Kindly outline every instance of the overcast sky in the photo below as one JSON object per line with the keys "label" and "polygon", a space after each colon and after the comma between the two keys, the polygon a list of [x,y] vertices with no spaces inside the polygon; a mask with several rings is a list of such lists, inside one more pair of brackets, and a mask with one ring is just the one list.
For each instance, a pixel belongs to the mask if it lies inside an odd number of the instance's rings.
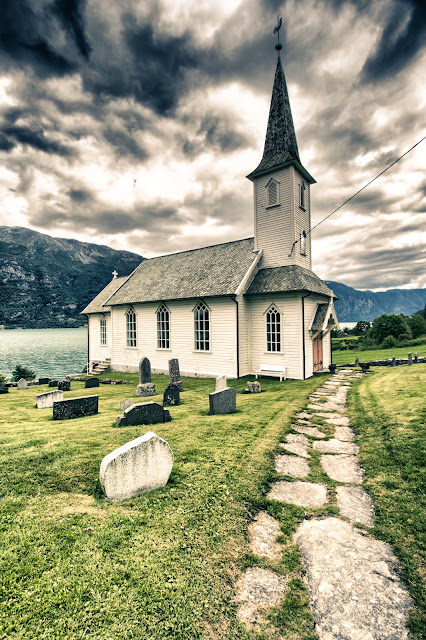
{"label": "overcast sky", "polygon": [[[67,237],[126,249],[148,257],[253,236],[253,185],[244,177],[258,165],[262,155],[276,60],[274,28],[278,12],[283,16],[282,55],[302,163],[318,182],[312,188],[312,222],[313,226],[426,134],[426,5],[422,0],[151,0],[2,0],[0,19],[0,225],[23,226],[58,237]],[[345,208],[313,231],[313,269],[320,277],[360,288],[426,287],[426,140]]]}

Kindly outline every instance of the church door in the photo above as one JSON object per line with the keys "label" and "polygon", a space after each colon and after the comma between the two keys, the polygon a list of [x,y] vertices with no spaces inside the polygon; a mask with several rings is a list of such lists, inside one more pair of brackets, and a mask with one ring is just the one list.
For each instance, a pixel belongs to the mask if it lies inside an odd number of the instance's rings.
{"label": "church door", "polygon": [[323,366],[323,337],[321,332],[317,337],[314,338],[313,343],[313,369],[314,373],[317,371],[322,370]]}

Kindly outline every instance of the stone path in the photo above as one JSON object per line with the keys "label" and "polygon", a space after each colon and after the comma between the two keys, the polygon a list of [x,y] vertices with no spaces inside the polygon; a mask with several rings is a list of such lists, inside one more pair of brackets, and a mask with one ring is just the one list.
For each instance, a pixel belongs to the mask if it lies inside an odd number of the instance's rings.
{"label": "stone path", "polygon": [[[308,398],[307,410],[297,413],[291,429],[297,433],[287,434],[286,439],[280,446],[288,453],[275,456],[275,469],[285,478],[273,484],[266,498],[311,509],[320,508],[334,500],[325,485],[291,478],[307,478],[310,473],[310,450],[321,453],[320,464],[324,473],[339,484],[336,489],[337,506],[341,517],[312,518],[311,514],[300,524],[294,536],[301,549],[318,640],[402,640],[409,638],[406,623],[411,603],[407,590],[401,583],[398,574],[398,563],[389,545],[373,538],[370,534],[354,525],[359,524],[367,528],[374,526],[374,506],[370,497],[362,487],[364,476],[358,457],[359,447],[354,443],[355,434],[345,413],[346,396],[352,382],[365,374],[344,370],[336,373]],[[265,631],[262,614],[270,607],[279,605],[285,597],[285,578],[274,571],[253,567],[241,576],[236,586],[239,618],[247,627]],[[278,561],[282,553],[276,540],[280,532],[279,523],[266,512],[261,512],[249,528],[251,549],[254,554]]]}

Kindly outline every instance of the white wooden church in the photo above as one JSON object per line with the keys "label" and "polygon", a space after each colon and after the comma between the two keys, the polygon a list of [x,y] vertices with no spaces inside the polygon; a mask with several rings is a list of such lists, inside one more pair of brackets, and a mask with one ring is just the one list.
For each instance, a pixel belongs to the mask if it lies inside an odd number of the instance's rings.
{"label": "white wooden church", "polygon": [[90,371],[98,362],[116,371],[135,372],[142,357],[149,357],[153,372],[168,372],[168,359],[179,358],[181,375],[238,377],[254,374],[263,365],[284,367],[287,378],[304,379],[329,366],[331,359],[331,329],[338,326],[333,304],[334,294],[311,269],[310,187],[316,181],[301,164],[281,58],[278,56],[263,156],[258,167],[247,176],[252,181],[254,190],[254,237],[144,260],[129,277],[114,278],[82,312],[88,315]]}

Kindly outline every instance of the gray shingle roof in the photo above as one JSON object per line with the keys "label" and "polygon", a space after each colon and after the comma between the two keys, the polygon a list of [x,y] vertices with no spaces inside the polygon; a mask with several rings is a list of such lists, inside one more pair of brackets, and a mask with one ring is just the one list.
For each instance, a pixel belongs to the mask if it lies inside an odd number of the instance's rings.
{"label": "gray shingle roof", "polygon": [[103,304],[119,287],[127,278],[128,276],[123,277],[118,277],[111,280],[109,284],[91,301],[81,313],[81,314],[100,313],[104,313],[109,311],[111,309],[108,307],[104,307]]}
{"label": "gray shingle roof", "polygon": [[247,295],[256,295],[296,291],[306,291],[335,297],[333,293],[317,275],[308,269],[297,265],[290,265],[266,269],[260,269],[256,275],[247,292]]}
{"label": "gray shingle roof", "polygon": [[314,332],[317,331],[321,331],[323,327],[326,317],[329,306],[328,304],[318,304],[316,312],[315,317],[310,328],[310,330]]}
{"label": "gray shingle roof", "polygon": [[124,284],[107,302],[112,306],[116,305],[179,299],[233,295],[256,256],[253,252],[254,248],[254,238],[246,239],[144,260]]}

